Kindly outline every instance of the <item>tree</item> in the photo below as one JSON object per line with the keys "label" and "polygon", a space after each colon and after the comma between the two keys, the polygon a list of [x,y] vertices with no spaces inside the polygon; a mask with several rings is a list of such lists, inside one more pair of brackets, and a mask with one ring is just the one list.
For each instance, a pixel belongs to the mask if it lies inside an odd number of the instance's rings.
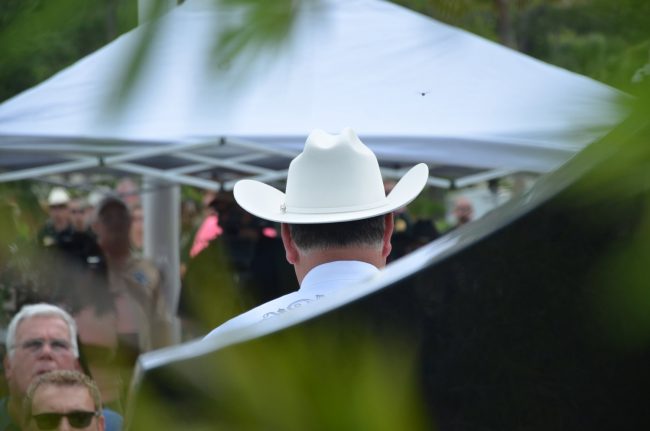
{"label": "tree", "polygon": [[56,72],[102,46],[136,25],[136,0],[6,0],[0,3],[0,56],[2,63],[0,70],[0,102],[44,80]]}

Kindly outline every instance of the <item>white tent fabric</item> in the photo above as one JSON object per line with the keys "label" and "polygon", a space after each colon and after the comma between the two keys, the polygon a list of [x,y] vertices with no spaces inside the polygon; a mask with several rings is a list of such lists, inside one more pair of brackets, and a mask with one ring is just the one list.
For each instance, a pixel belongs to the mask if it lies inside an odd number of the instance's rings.
{"label": "white tent fabric", "polygon": [[621,120],[623,115],[614,101],[621,96],[617,91],[590,79],[544,63],[396,5],[380,0],[323,0],[299,3],[300,13],[287,42],[276,49],[243,56],[218,68],[208,68],[218,32],[243,21],[241,10],[204,0],[189,0],[160,19],[159,32],[144,63],[143,75],[116,116],[106,109],[149,26],[142,25],[33,88],[0,105],[0,169],[31,150],[60,159],[99,151],[108,143],[124,152],[212,140],[254,142],[263,147],[299,152],[309,131],[318,127],[334,133],[350,125],[384,162],[438,164],[537,172],[549,172]]}

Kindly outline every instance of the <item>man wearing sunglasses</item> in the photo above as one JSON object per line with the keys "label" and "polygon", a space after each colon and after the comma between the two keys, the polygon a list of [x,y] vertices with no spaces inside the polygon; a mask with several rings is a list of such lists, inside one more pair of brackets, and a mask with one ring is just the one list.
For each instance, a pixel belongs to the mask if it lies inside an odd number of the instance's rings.
{"label": "man wearing sunglasses", "polygon": [[59,370],[40,375],[29,387],[24,401],[24,430],[29,431],[61,430],[82,429],[101,431],[105,431],[105,422],[101,407],[101,399],[98,388],[92,380],[83,374],[75,371]]}
{"label": "man wearing sunglasses", "polygon": [[[0,400],[0,431],[11,431],[20,429],[17,425],[23,416],[22,409],[22,401],[31,383],[42,374],[57,370],[71,370],[80,371],[79,350],[77,343],[77,331],[75,321],[66,311],[54,305],[42,303],[24,306],[14,317],[8,326],[6,342],[7,352],[3,363],[9,396]],[[105,410],[107,431],[117,431],[121,429],[123,418],[112,410]]]}

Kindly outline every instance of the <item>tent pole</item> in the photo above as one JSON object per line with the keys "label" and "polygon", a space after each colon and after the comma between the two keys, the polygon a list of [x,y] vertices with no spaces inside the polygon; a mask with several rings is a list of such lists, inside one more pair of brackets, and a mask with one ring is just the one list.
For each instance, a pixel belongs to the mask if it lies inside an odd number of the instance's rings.
{"label": "tent pole", "polygon": [[495,169],[487,172],[482,172],[478,174],[471,175],[456,179],[456,185],[458,188],[462,188],[466,187],[490,180],[507,176],[511,175],[516,172],[512,170],[499,169]]}
{"label": "tent pole", "polygon": [[[144,194],[143,199],[144,233],[144,255],[154,261],[162,273],[162,293],[167,300],[168,310],[174,319],[173,343],[179,343],[181,339],[179,320],[175,318],[180,294],[180,247],[179,243],[180,235],[180,185],[146,176],[142,178],[144,188],[152,191]],[[176,0],[138,0],[138,20],[141,25],[150,16],[152,10],[165,11],[170,10],[177,4]]]}
{"label": "tent pole", "polygon": [[[165,297],[169,312],[171,316],[176,316],[181,287],[180,280],[180,185],[148,176],[144,176],[143,181],[143,189],[148,190],[143,196],[142,201],[144,221],[144,255],[155,263],[162,274],[162,293]],[[174,342],[180,342],[179,326],[174,332]]]}
{"label": "tent pole", "polygon": [[180,153],[175,155],[174,157],[198,163],[208,163],[215,167],[225,167],[234,170],[239,170],[243,172],[259,174],[265,174],[274,173],[274,170],[232,161],[228,159],[218,159],[213,157],[188,153]]}

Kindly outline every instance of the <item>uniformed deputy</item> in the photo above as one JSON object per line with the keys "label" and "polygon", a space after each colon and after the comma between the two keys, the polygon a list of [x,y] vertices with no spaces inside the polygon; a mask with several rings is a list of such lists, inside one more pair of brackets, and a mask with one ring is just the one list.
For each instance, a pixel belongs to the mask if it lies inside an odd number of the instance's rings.
{"label": "uniformed deputy", "polygon": [[79,264],[84,268],[102,272],[104,265],[101,251],[92,235],[84,231],[77,231],[72,227],[69,207],[70,197],[66,190],[60,187],[54,187],[48,197],[48,206],[49,218],[38,234],[38,241],[40,245],[48,249],[59,250],[74,264]]}

